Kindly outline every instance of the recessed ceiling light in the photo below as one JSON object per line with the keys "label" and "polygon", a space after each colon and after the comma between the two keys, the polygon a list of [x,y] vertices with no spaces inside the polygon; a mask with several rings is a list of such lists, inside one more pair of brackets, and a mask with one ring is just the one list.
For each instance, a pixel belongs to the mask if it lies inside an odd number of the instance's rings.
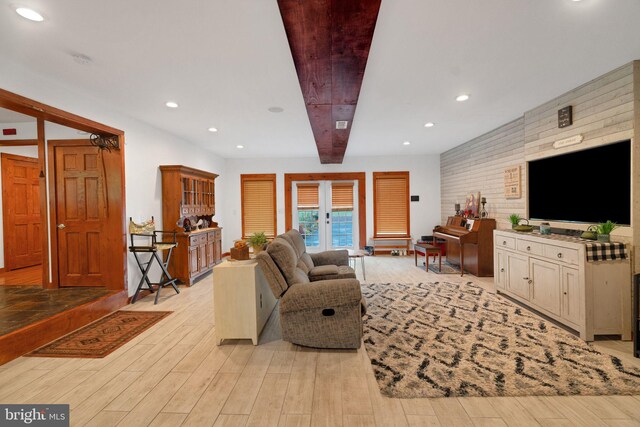
{"label": "recessed ceiling light", "polygon": [[16,9],[16,12],[22,17],[32,21],[38,22],[42,22],[44,19],[42,15],[31,9],[21,7]]}
{"label": "recessed ceiling light", "polygon": [[462,94],[456,97],[456,101],[460,102],[467,101],[469,99],[469,95],[467,94]]}
{"label": "recessed ceiling light", "polygon": [[425,123],[424,127],[429,128],[434,126],[435,124],[432,122],[428,122],[426,123]]}
{"label": "recessed ceiling light", "polygon": [[404,140],[403,145],[407,146],[411,144],[411,142],[409,141],[405,141]]}
{"label": "recessed ceiling light", "polygon": [[178,104],[177,103],[172,101],[169,101],[165,103],[166,106],[170,108],[178,108]]}
{"label": "recessed ceiling light", "polygon": [[211,132],[217,132],[218,130],[218,129],[214,127],[212,127],[208,128],[208,131]]}
{"label": "recessed ceiling light", "polygon": [[274,107],[269,107],[268,110],[269,111],[273,113],[280,113],[284,111],[285,110],[281,107],[273,106]]}
{"label": "recessed ceiling light", "polygon": [[236,148],[241,149],[245,148],[244,147],[243,145],[237,145]]}

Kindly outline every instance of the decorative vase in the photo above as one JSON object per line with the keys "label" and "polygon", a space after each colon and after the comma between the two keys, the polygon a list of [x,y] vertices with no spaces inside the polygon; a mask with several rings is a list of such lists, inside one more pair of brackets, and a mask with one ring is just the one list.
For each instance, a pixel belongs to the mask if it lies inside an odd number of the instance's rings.
{"label": "decorative vase", "polygon": [[540,234],[547,235],[551,234],[551,227],[549,223],[547,222],[542,222],[540,225]]}
{"label": "decorative vase", "polygon": [[609,243],[610,241],[610,235],[608,234],[598,234],[597,236],[597,240],[598,242]]}
{"label": "decorative vase", "polygon": [[257,246],[252,246],[254,255],[255,255],[263,251],[264,249],[264,245],[255,245]]}
{"label": "decorative vase", "polygon": [[512,224],[512,229],[515,229],[518,225],[519,224]]}

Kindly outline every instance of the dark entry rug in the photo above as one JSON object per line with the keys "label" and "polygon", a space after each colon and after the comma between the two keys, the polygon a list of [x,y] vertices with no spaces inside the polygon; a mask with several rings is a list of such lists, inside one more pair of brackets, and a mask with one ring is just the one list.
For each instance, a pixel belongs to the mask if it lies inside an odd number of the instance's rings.
{"label": "dark entry rug", "polygon": [[102,358],[114,351],[170,314],[170,311],[117,311],[98,320],[25,355],[33,357],[62,357],[85,358]]}
{"label": "dark entry rug", "polygon": [[384,395],[399,398],[474,396],[591,395],[640,394],[640,370],[625,364],[616,357],[601,353],[579,338],[505,299],[471,283],[462,284],[435,282],[414,284],[362,284],[362,290],[367,302],[368,311],[364,324],[364,341],[379,387]]}

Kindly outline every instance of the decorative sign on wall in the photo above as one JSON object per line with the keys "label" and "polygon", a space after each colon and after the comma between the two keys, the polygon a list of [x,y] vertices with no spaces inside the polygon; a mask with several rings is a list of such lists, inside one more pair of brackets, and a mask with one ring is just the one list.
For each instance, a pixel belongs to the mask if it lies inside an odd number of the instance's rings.
{"label": "decorative sign on wall", "polygon": [[568,146],[579,144],[583,141],[584,138],[582,134],[556,141],[553,143],[553,147],[556,149],[562,148]]}
{"label": "decorative sign on wall", "polygon": [[508,199],[519,199],[521,196],[521,194],[520,165],[510,168],[506,168],[504,174],[504,183],[505,197]]}
{"label": "decorative sign on wall", "polygon": [[558,127],[561,128],[567,127],[571,125],[572,125],[572,106],[568,106],[558,110]]}

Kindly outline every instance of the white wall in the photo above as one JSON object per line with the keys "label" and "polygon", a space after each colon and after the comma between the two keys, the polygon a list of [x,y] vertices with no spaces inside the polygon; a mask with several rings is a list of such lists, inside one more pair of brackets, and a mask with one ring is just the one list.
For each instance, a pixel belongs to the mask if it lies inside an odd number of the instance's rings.
{"label": "white wall", "polygon": [[34,118],[34,122],[7,123],[0,123],[0,129],[16,129],[16,135],[4,135],[0,132],[0,141],[5,140],[32,139],[37,139],[37,125]]}
{"label": "white wall", "polygon": [[[145,123],[122,114],[103,104],[99,99],[95,99],[78,92],[77,88],[67,87],[43,75],[3,59],[0,63],[0,88],[7,90],[64,110],[125,131],[125,158],[126,204],[127,217],[147,218],[153,215],[160,223],[161,219],[161,182],[158,166],[162,164],[182,164],[216,173],[220,175],[216,182],[216,206],[220,207],[226,204],[220,190],[224,185],[225,160],[169,133],[157,129]],[[129,294],[133,293],[140,277],[139,270],[130,257],[129,262]],[[219,208],[214,220],[224,225],[222,208]]]}
{"label": "white wall", "polygon": [[367,239],[373,235],[373,196],[372,173],[386,171],[410,171],[410,195],[420,195],[420,202],[410,202],[411,235],[416,239],[423,235],[430,235],[434,226],[440,223],[440,161],[438,155],[424,156],[366,157],[346,157],[342,165],[322,165],[317,158],[228,159],[225,186],[224,204],[226,208],[223,235],[223,250],[228,251],[235,239],[241,238],[241,219],[240,174],[276,173],[277,225],[279,234],[285,231],[284,197],[284,173],[353,172],[366,172],[366,219]]}

